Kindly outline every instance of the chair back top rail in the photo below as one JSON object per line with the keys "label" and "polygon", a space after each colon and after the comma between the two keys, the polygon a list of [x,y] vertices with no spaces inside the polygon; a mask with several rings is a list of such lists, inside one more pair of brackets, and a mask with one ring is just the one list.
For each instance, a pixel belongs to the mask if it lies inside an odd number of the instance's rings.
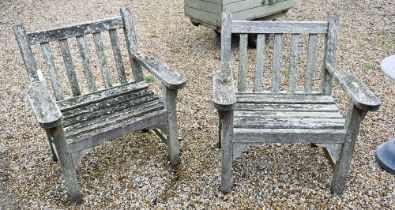
{"label": "chair back top rail", "polygon": [[232,25],[231,29],[232,33],[268,33],[272,34],[279,33],[296,33],[319,34],[326,34],[328,30],[328,21],[232,21]]}

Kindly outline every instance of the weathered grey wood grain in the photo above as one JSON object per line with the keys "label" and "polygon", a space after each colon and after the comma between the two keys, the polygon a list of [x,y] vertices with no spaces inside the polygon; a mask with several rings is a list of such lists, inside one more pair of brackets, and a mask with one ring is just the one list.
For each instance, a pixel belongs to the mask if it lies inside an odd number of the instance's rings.
{"label": "weathered grey wood grain", "polygon": [[46,134],[47,136],[48,144],[50,148],[52,156],[52,160],[56,162],[58,161],[58,157],[57,152],[55,148],[55,146],[52,134],[50,131],[50,129],[45,129]]}
{"label": "weathered grey wood grain", "polygon": [[290,95],[292,94],[286,95],[278,95],[274,94],[270,95],[264,94],[239,93],[238,93],[236,94],[237,98],[237,102],[240,103],[263,103],[278,104],[282,103],[287,104],[296,104],[294,103],[301,104],[334,104],[334,100],[331,96],[313,95]]}
{"label": "weathered grey wood grain", "polygon": [[330,165],[334,168],[336,164],[339,160],[340,155],[343,144],[317,144],[317,146],[322,147],[323,150],[327,159],[329,160]]}
{"label": "weathered grey wood grain", "polygon": [[240,92],[244,92],[245,90],[245,83],[247,71],[247,67],[248,53],[247,55],[248,35],[246,34],[240,34],[240,42],[239,46],[240,52],[239,71],[238,78],[238,91]]}
{"label": "weathered grey wood grain", "polygon": [[140,63],[137,62],[131,53],[139,51],[138,50],[138,48],[136,36],[133,23],[133,19],[131,15],[129,10],[126,8],[122,8],[120,11],[122,18],[124,22],[124,31],[127,47],[128,52],[132,68],[133,78],[136,81],[142,81],[144,78]]}
{"label": "weathered grey wood grain", "polygon": [[44,81],[34,81],[29,85],[28,92],[28,98],[34,114],[38,122],[42,128],[50,128],[59,125],[62,120],[62,114],[57,106],[55,102],[49,93]]}
{"label": "weathered grey wood grain", "polygon": [[114,28],[113,30],[109,30],[110,40],[111,38],[111,43],[115,61],[117,71],[118,81],[122,84],[126,83],[127,81],[124,66],[122,59],[122,55],[121,54],[119,41],[117,32]]}
{"label": "weathered grey wood grain", "polygon": [[274,39],[274,53],[273,57],[272,74],[272,92],[279,92],[280,79],[281,61],[282,40],[282,34],[275,34]]}
{"label": "weathered grey wood grain", "polygon": [[323,34],[327,33],[328,27],[328,22],[324,21],[232,21],[232,28],[231,33],[272,33],[276,34],[277,33],[299,33],[297,34],[306,33]]}
{"label": "weathered grey wood grain", "polygon": [[97,92],[85,94],[77,97],[68,98],[61,101],[58,101],[57,104],[63,112],[64,112],[71,109],[75,109],[76,107],[85,106],[90,105],[88,104],[94,103],[105,100],[111,97],[115,97],[126,94],[130,92],[137,91],[147,88],[149,86],[144,82],[132,82],[126,84],[101,90]]}
{"label": "weathered grey wood grain", "polygon": [[132,54],[133,58],[143,66],[153,75],[164,85],[168,88],[171,89],[179,89],[185,86],[186,82],[186,79],[177,72],[173,70],[165,64],[159,60],[145,55],[139,52],[133,52]]}
{"label": "weathered grey wood grain", "polygon": [[176,102],[177,93],[177,89],[173,90],[168,88],[165,86],[161,89],[163,89],[163,97],[166,110],[168,115],[167,124],[167,135],[168,139],[167,143],[168,147],[168,156],[171,164],[174,165],[180,163],[180,147],[178,139],[179,139],[178,128],[177,123]]}
{"label": "weathered grey wood grain", "polygon": [[87,34],[97,33],[103,31],[107,31],[113,29],[122,28],[124,25],[123,19],[120,16],[115,18],[111,18],[98,21],[84,23],[76,25],[64,27],[57,28],[43,31],[39,31],[30,33],[28,33],[29,40],[31,45],[45,42],[49,42],[73,37],[80,36]]}
{"label": "weathered grey wood grain", "polygon": [[360,110],[351,102],[350,104],[346,126],[347,133],[342,148],[339,160],[336,164],[334,169],[334,173],[331,184],[331,192],[334,194],[342,194],[345,186],[345,183],[350,166],[353,153],[357,137],[361,122],[365,116],[367,112],[366,110]]}
{"label": "weathered grey wood grain", "polygon": [[43,55],[48,67],[49,74],[52,87],[53,88],[56,100],[62,100],[64,97],[64,93],[63,93],[59,78],[57,73],[51,49],[49,43],[42,43],[41,46],[41,50],[42,48]]}
{"label": "weathered grey wood grain", "polygon": [[103,81],[105,88],[112,87],[111,77],[109,71],[107,60],[104,50],[103,43],[102,41],[100,32],[98,33],[94,33],[93,36],[96,49],[96,51],[101,68],[101,70]]}
{"label": "weathered grey wood grain", "polygon": [[98,91],[97,90],[96,84],[95,82],[95,78],[92,72],[91,62],[90,61],[88,52],[86,44],[86,41],[84,36],[77,36],[76,39],[78,44],[80,55],[81,55],[84,72],[85,80],[86,80],[89,91],[90,92]]}
{"label": "weathered grey wood grain", "polygon": [[234,142],[239,143],[289,143],[344,143],[344,137],[346,133],[345,129],[256,129],[234,128]]}
{"label": "weathered grey wood grain", "polygon": [[254,91],[256,92],[260,92],[262,91],[264,76],[265,55],[266,43],[266,35],[264,34],[259,34],[257,35],[256,60],[256,70],[255,74]]}
{"label": "weathered grey wood grain", "polygon": [[381,104],[380,100],[374,95],[374,93],[369,90],[364,83],[363,83],[357,78],[352,74],[346,71],[340,69],[335,65],[331,63],[327,62],[326,65],[326,71],[337,80],[338,80],[340,84],[348,95],[353,99],[355,106],[362,110],[373,111],[378,110]]}
{"label": "weathered grey wood grain", "polygon": [[334,63],[335,61],[335,57],[337,44],[337,40],[339,29],[339,18],[337,14],[332,14],[329,16],[328,23],[329,23],[326,41],[327,43],[325,53],[325,57],[323,73],[321,84],[321,92],[326,95],[330,95],[332,90],[332,83],[333,79],[331,74],[330,73],[326,71],[325,64],[327,62]]}
{"label": "weathered grey wood grain", "polygon": [[71,155],[68,151],[68,147],[64,133],[62,125],[61,124],[56,127],[50,129],[51,136],[53,136],[55,145],[59,160],[68,190],[70,201],[80,203],[82,202],[82,197],[81,195],[75,168]]}
{"label": "weathered grey wood grain", "polygon": [[232,158],[233,152],[233,111],[228,111],[220,113],[222,117],[221,142],[221,181],[220,190],[225,193],[227,193],[231,191],[232,185],[232,164],[233,156]]}
{"label": "weathered grey wood grain", "polygon": [[13,27],[13,28],[20,51],[21,54],[27,71],[28,77],[30,81],[38,81],[39,79],[37,73],[37,68],[36,64],[31,48],[29,44],[28,39],[25,28],[21,25],[17,25]]}
{"label": "weathered grey wood grain", "polygon": [[305,81],[304,86],[304,91],[307,93],[311,93],[312,91],[312,83],[314,76],[314,67],[316,60],[316,48],[317,38],[317,34],[310,34],[308,40],[308,52],[307,56],[306,73]]}
{"label": "weathered grey wood grain", "polygon": [[58,40],[62,55],[65,65],[67,74],[72,92],[73,96],[77,96],[82,94],[81,93],[77,78],[75,71],[74,66],[71,55],[68,42],[66,39]]}
{"label": "weathered grey wood grain", "polygon": [[276,111],[256,110],[252,111],[244,110],[235,110],[234,116],[237,117],[251,117],[258,116],[264,118],[282,119],[287,118],[319,118],[324,119],[331,118],[335,119],[336,118],[340,119],[343,117],[337,112],[316,112],[314,111],[308,112],[290,111]]}
{"label": "weathered grey wood grain", "polygon": [[290,56],[290,60],[288,78],[288,92],[294,93],[296,91],[297,71],[298,60],[299,50],[298,52],[300,38],[300,34],[292,34],[291,52]]}
{"label": "weathered grey wood grain", "polygon": [[336,106],[337,105],[331,104],[277,104],[251,103],[236,103],[235,108],[237,110],[248,110],[252,111],[256,110],[257,111],[261,110],[284,111],[291,111],[308,112],[313,111],[313,110],[317,112],[337,112],[338,110]]}

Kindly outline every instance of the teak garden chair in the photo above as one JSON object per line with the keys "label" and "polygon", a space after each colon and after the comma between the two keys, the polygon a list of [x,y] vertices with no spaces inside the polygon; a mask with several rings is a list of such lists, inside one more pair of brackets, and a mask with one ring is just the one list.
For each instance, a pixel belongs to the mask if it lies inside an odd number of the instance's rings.
{"label": "teak garden chair", "polygon": [[[381,103],[365,85],[352,74],[337,67],[335,63],[335,54],[339,25],[339,19],[337,15],[330,15],[327,21],[305,21],[301,22],[269,21],[239,21],[231,20],[230,14],[222,14],[221,43],[221,68],[213,77],[213,102],[219,113],[220,123],[220,141],[222,155],[221,182],[220,189],[224,192],[230,192],[232,187],[232,161],[239,156],[245,146],[267,143],[311,143],[323,147],[334,168],[334,174],[332,179],[331,190],[332,194],[339,194],[343,191],[360,125],[367,112],[377,110]],[[252,91],[246,89],[248,52],[247,46],[249,34],[257,34],[257,43],[255,72]],[[337,80],[351,100],[346,120],[340,115],[331,94],[333,78]],[[240,34],[238,82],[237,90],[234,89],[232,72],[230,67],[231,45],[232,34]],[[317,91],[312,91],[315,68],[315,64],[318,59],[316,51],[319,42],[317,36],[323,37],[324,48],[321,59],[324,66],[323,70],[317,69],[321,76],[321,84]],[[266,45],[265,38],[271,34],[274,36],[272,65],[268,88],[264,88],[264,76],[268,75],[265,69]],[[289,67],[284,77],[281,73],[282,43],[285,36],[290,37],[290,46]],[[306,69],[298,70],[299,43],[303,36],[307,38]],[[298,86],[297,82],[303,73],[303,87]]]}
{"label": "teak garden chair", "polygon": [[[131,132],[152,128],[163,139],[167,142],[168,154],[171,164],[176,164],[180,161],[176,111],[176,101],[177,91],[185,85],[186,81],[183,77],[158,60],[146,56],[138,51],[137,41],[132,18],[128,9],[122,8],[118,17],[37,32],[27,32],[22,25],[15,26],[14,30],[25,65],[30,83],[28,90],[28,98],[38,123],[46,132],[54,159],[59,160],[65,179],[71,201],[81,201],[81,195],[76,173],[76,169],[80,163],[83,153],[109,140]],[[54,100],[37,65],[31,46],[37,44],[41,46],[43,56],[48,68],[49,80],[53,90]],[[51,43],[59,46],[67,76],[70,96],[61,81],[67,79],[61,77],[56,67],[51,47]],[[163,97],[156,97],[144,80],[142,67],[144,67],[163,84]],[[110,37],[116,72],[116,80],[111,78],[111,67],[107,61],[102,36],[106,32]],[[127,73],[122,57],[118,32],[124,34],[128,53],[132,70],[133,80],[128,80]],[[98,60],[98,65],[101,70],[101,75],[94,75],[91,60],[89,54],[88,36],[92,36]],[[75,39],[77,44],[83,68],[77,69],[73,62],[69,43],[70,39]],[[88,90],[84,93],[80,88],[85,84]],[[100,87],[99,77],[104,85]],[[79,72],[83,76],[77,77]]]}

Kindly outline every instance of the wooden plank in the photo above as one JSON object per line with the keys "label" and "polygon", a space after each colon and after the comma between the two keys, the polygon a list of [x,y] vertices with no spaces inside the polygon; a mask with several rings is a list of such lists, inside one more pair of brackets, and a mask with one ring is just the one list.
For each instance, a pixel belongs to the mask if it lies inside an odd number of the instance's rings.
{"label": "wooden plank", "polygon": [[200,23],[204,23],[206,24],[220,27],[221,25],[221,19],[219,14],[216,14],[209,12],[189,7],[185,7],[185,14],[195,20],[199,21]]}
{"label": "wooden plank", "polygon": [[245,83],[247,71],[247,66],[248,54],[247,50],[248,40],[248,34],[240,34],[240,43],[239,47],[240,53],[239,70],[238,77],[238,91],[240,92],[244,92],[245,90]]}
{"label": "wooden plank", "polygon": [[274,52],[272,68],[272,92],[277,93],[275,92],[279,92],[280,78],[281,64],[281,60],[282,40],[282,34],[275,34],[274,39]]}
{"label": "wooden plank", "polygon": [[242,93],[238,93],[236,94],[237,98],[237,103],[274,103],[295,104],[295,103],[302,104],[334,104],[334,100],[331,96],[311,95],[273,95],[258,94]]}
{"label": "wooden plank", "polygon": [[333,64],[329,63],[326,63],[326,70],[334,77],[338,80],[340,85],[345,91],[349,97],[351,97],[354,103],[358,108],[363,110],[374,111],[378,110],[381,104],[380,100],[376,97],[374,93],[369,90],[364,83],[363,83],[354,75],[346,71],[340,69]]}
{"label": "wooden plank", "polygon": [[[244,0],[242,1],[237,1],[230,3],[224,5],[224,8],[227,12],[232,13],[245,12],[251,10],[263,9],[269,13],[274,14],[276,10],[277,11],[283,11],[290,8],[293,4],[292,5],[292,0],[286,0],[289,2],[281,2],[278,6],[276,1],[276,3],[270,3],[270,1],[258,0]],[[260,14],[265,16],[268,14],[262,13]],[[259,8],[261,7],[266,7],[264,8]]]}
{"label": "wooden plank", "polygon": [[28,77],[30,81],[39,81],[39,77],[37,71],[37,67],[31,48],[29,44],[28,39],[25,28],[21,25],[17,25],[13,27],[13,28],[20,51],[21,54],[27,71]]}
{"label": "wooden plank", "polygon": [[177,122],[177,113],[176,104],[177,90],[168,89],[168,88],[164,86],[163,89],[163,96],[165,107],[167,111],[168,114],[167,119],[167,127],[166,132],[168,139],[167,143],[168,149],[168,155],[171,165],[175,165],[181,162],[180,155],[180,147],[178,139],[179,139],[178,129]]}
{"label": "wooden plank", "polygon": [[97,102],[105,100],[111,97],[118,97],[116,96],[127,94],[128,92],[137,91],[148,87],[148,85],[144,82],[132,82],[130,83],[110,88],[91,93],[85,94],[77,97],[67,98],[61,101],[57,101],[57,104],[63,112],[81,106],[85,106],[92,103],[97,103]]}
{"label": "wooden plank", "polygon": [[140,63],[134,59],[132,54],[133,52],[137,52],[138,50],[137,40],[134,28],[133,19],[128,8],[122,8],[120,11],[125,25],[124,29],[124,33],[126,41],[130,62],[132,68],[133,78],[136,81],[143,81],[144,77]]}
{"label": "wooden plank", "polygon": [[329,161],[329,162],[333,169],[334,168],[339,159],[341,152],[341,151],[343,144],[317,144],[317,146],[322,147],[323,150],[325,154],[325,156]]}
{"label": "wooden plank", "polygon": [[225,193],[230,192],[232,188],[232,177],[233,143],[233,111],[225,111],[227,112],[222,112],[220,113],[222,125],[221,132],[221,179],[220,190]]}
{"label": "wooden plank", "polygon": [[[326,34],[328,30],[328,22],[320,21],[232,21],[232,33],[296,33],[303,34],[301,33],[314,34]],[[235,19],[237,17],[231,16]]]}
{"label": "wooden plank", "polygon": [[44,58],[45,59],[48,66],[48,68],[51,84],[54,91],[55,96],[56,100],[60,100],[64,99],[64,93],[63,93],[56,69],[54,62],[53,56],[49,43],[42,43],[41,46]]}
{"label": "wooden plank", "polygon": [[340,129],[344,128],[345,119],[339,118],[267,118],[259,116],[235,116],[234,121],[234,128],[238,128],[261,129]]}
{"label": "wooden plank", "polygon": [[106,55],[105,56],[103,44],[100,33],[93,33],[94,43],[95,43],[96,51],[101,68],[101,70],[103,81],[104,87],[107,88],[112,87],[112,84],[110,75],[108,67]]}
{"label": "wooden plank", "polygon": [[77,78],[74,68],[74,66],[71,55],[68,42],[67,39],[63,39],[58,41],[62,54],[63,59],[65,64],[67,74],[71,88],[73,96],[76,96],[81,95],[81,94]]}
{"label": "wooden plank", "polygon": [[342,117],[339,112],[318,112],[310,111],[312,112],[307,112],[289,111],[269,111],[265,110],[261,111],[248,111],[236,110],[234,115],[238,117],[251,117],[258,116],[266,118],[268,118],[266,117],[278,119],[289,118],[323,118],[321,119],[328,118],[342,118]]}
{"label": "wooden plank", "polygon": [[184,1],[185,7],[195,8],[193,9],[200,10],[216,14],[221,14],[222,10],[222,5],[218,4],[218,2],[215,3],[206,1],[198,0],[186,0]]}
{"label": "wooden plank", "polygon": [[337,41],[339,29],[339,17],[334,14],[329,16],[328,21],[329,25],[328,27],[328,31],[326,43],[325,58],[323,72],[321,83],[321,92],[326,95],[330,95],[332,90],[332,83],[333,79],[331,73],[327,72],[325,66],[325,62],[335,63],[335,56],[337,45]]}
{"label": "wooden plank", "polygon": [[308,93],[301,91],[295,91],[295,93],[290,93],[287,91],[280,91],[276,93],[274,93],[269,90],[262,90],[262,92],[253,92],[249,91],[238,93],[237,94],[243,95],[241,94],[258,95],[280,95],[278,96],[287,95],[302,95],[306,96],[311,95],[322,95],[321,92],[317,91],[312,91],[312,93]]}
{"label": "wooden plank", "polygon": [[142,117],[132,118],[129,120],[122,123],[125,125],[121,126],[120,124],[112,124],[102,129],[96,130],[86,133],[84,133],[72,139],[68,137],[67,143],[68,141],[68,146],[70,151],[79,151],[84,149],[93,148],[101,144],[107,140],[113,139],[120,136],[127,134],[134,131],[138,131],[143,129],[157,126],[159,123],[163,123],[166,120],[167,114],[165,110],[161,110],[159,111],[153,112],[143,116]]}
{"label": "wooden plank", "polygon": [[94,76],[92,72],[91,63],[90,64],[89,54],[86,45],[86,41],[84,36],[77,36],[76,38],[79,49],[80,55],[81,55],[84,72],[85,80],[86,80],[89,91],[89,92],[93,92],[98,90],[97,89]]}
{"label": "wooden plank", "polygon": [[248,9],[241,11],[232,13],[234,19],[237,20],[252,20],[270,16],[273,15],[283,12],[287,10],[293,6],[293,1],[287,0],[289,1],[284,1],[278,2],[272,5],[265,5],[253,8]]}
{"label": "wooden plank", "polygon": [[345,129],[254,129],[234,128],[234,142],[237,143],[280,143],[278,142],[285,143],[344,143]]}
{"label": "wooden plank", "polygon": [[141,53],[137,52],[132,52],[132,55],[134,59],[142,65],[164,85],[168,88],[171,89],[179,89],[185,86],[186,82],[186,79],[177,72],[173,70],[165,64],[159,60],[151,57],[149,57]]}
{"label": "wooden plank", "polygon": [[256,64],[255,80],[254,87],[254,91],[256,92],[260,92],[262,91],[264,76],[265,55],[266,43],[266,35],[264,34],[258,34],[257,37]]}
{"label": "wooden plank", "polygon": [[300,34],[292,34],[292,38],[291,49],[289,69],[288,78],[288,92],[293,93],[296,91],[297,72],[298,58],[299,53],[298,51],[300,38]]}
{"label": "wooden plank", "polygon": [[121,53],[119,41],[117,32],[114,28],[114,30],[109,30],[110,40],[111,38],[111,43],[115,61],[116,66],[117,70],[118,81],[122,84],[128,83],[127,82],[127,80],[125,72],[124,65],[122,59],[122,55]]}
{"label": "wooden plank", "polygon": [[70,38],[71,37],[82,36],[86,34],[99,33],[97,32],[106,31],[112,29],[122,28],[124,23],[121,17],[116,17],[114,18],[104,19],[102,20],[75,25],[63,27],[42,31],[28,33],[29,40],[31,45],[46,42],[56,41],[57,40]]}
{"label": "wooden plank", "polygon": [[308,46],[307,62],[306,67],[306,76],[304,86],[304,91],[307,93],[311,93],[312,91],[312,83],[314,75],[314,67],[316,60],[316,48],[317,38],[317,34],[311,34],[309,35]]}
{"label": "wooden plank", "polygon": [[310,112],[338,112],[338,108],[333,104],[266,104],[246,103],[237,103],[235,109],[237,110],[262,111],[260,110],[275,111],[285,111]]}

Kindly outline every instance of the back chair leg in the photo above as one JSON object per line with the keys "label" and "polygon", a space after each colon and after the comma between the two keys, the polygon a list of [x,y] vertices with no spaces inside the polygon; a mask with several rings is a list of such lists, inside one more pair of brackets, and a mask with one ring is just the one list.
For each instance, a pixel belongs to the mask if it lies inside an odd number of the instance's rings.
{"label": "back chair leg", "polygon": [[78,181],[76,173],[76,169],[73,162],[71,154],[68,149],[63,129],[63,123],[56,127],[50,129],[51,135],[53,136],[55,145],[58,155],[59,160],[64,176],[67,188],[69,193],[70,201],[79,203],[82,202],[82,198]]}
{"label": "back chair leg", "polygon": [[53,161],[57,162],[58,160],[58,158],[54,148],[53,147],[53,137],[50,131],[51,130],[45,129],[49,145],[52,155],[52,157]]}
{"label": "back chair leg", "polygon": [[346,123],[347,135],[346,135],[344,144],[343,144],[339,160],[335,165],[333,179],[332,177],[331,190],[332,194],[336,194],[341,195],[344,189],[347,177],[348,171],[350,167],[351,162],[355,144],[357,139],[358,132],[360,127],[360,123],[366,115],[367,111],[360,110],[352,103],[351,103],[348,114],[348,117]]}
{"label": "back chair leg", "polygon": [[232,111],[228,111],[224,112],[220,111],[219,114],[221,118],[221,154],[222,154],[221,161],[221,181],[220,190],[224,193],[228,193],[231,191],[232,187],[232,171],[233,149],[233,109]]}
{"label": "back chair leg", "polygon": [[163,89],[164,101],[166,109],[168,113],[168,117],[167,121],[168,125],[166,131],[167,129],[167,135],[168,155],[171,164],[173,165],[177,165],[180,161],[180,145],[179,145],[177,120],[176,105],[177,90],[169,89],[164,87]]}

